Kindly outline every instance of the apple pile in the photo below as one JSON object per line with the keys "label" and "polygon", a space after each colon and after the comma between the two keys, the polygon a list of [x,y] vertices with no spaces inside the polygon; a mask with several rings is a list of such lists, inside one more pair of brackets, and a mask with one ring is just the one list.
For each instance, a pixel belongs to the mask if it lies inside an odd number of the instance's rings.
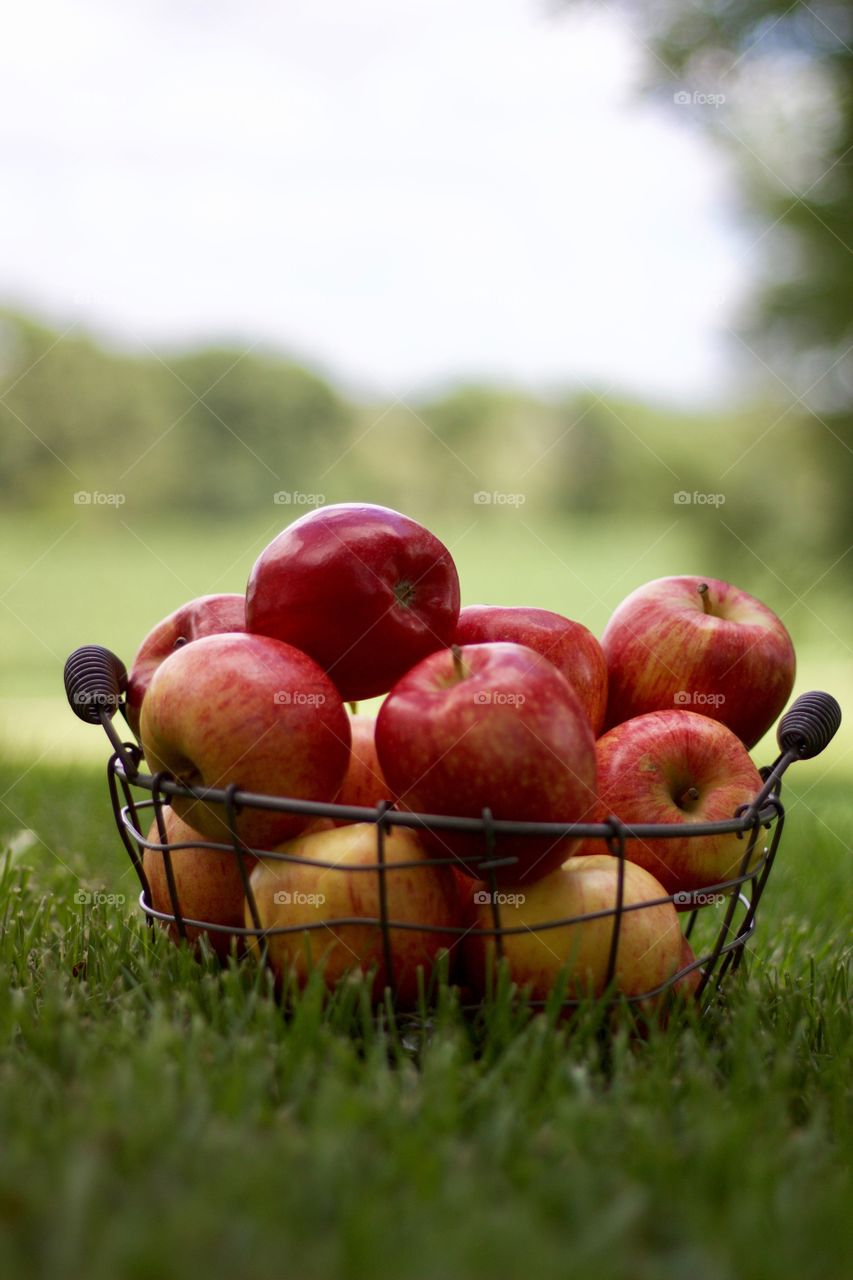
{"label": "apple pile", "polygon": [[[376,995],[393,983],[398,1001],[411,1004],[441,958],[449,953],[454,976],[484,994],[500,949],[515,981],[543,1000],[559,978],[572,994],[601,994],[608,978],[620,865],[601,840],[494,832],[489,820],[562,824],[598,823],[614,815],[626,823],[681,824],[677,838],[627,841],[623,894],[626,911],[621,920],[614,983],[628,997],[655,990],[694,960],[676,914],[741,872],[745,845],[736,835],[688,837],[689,825],[730,818],[759,791],[762,779],[747,752],[777,718],[792,691],[796,659],[782,621],[756,599],[722,581],[683,576],[657,580],[635,591],[618,607],[599,642],[582,624],[542,608],[460,605],[459,578],[450,551],[423,525],[378,505],[343,504],[317,509],[293,522],[258,556],[244,595],[214,595],[192,601],[161,621],[144,640],[130,672],[126,712],[152,773],[168,775],[196,790],[163,810],[166,858],[156,821],[143,860],[153,908],[171,916],[176,897],[191,942],[204,935],[223,959],[233,944],[229,929],[261,929],[276,980],[302,982],[316,965],[331,985],[353,970],[372,973]],[[415,827],[383,827],[383,872],[379,873],[377,824],[343,811],[381,805],[422,815]],[[246,804],[228,807],[209,792],[230,790],[306,802],[285,812]],[[447,818],[486,820],[485,828],[448,829]],[[356,702],[382,696],[377,717],[358,713]],[[696,989],[696,971],[679,979],[684,995]],[[332,805],[336,816],[316,817],[311,805]],[[385,936],[377,921],[383,915],[394,923]]]}

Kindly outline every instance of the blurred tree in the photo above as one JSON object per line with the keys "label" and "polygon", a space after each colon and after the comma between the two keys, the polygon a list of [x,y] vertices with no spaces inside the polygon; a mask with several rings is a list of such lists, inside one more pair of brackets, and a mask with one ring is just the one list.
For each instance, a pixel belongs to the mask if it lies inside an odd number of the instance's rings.
{"label": "blurred tree", "polygon": [[558,433],[553,450],[546,457],[551,469],[554,504],[558,511],[596,513],[613,510],[616,496],[626,496],[619,463],[619,449],[615,438],[614,419],[602,401],[586,392],[582,397],[562,402],[558,407]]}
{"label": "blurred tree", "polygon": [[276,491],[304,491],[315,484],[317,473],[345,447],[352,411],[325,380],[279,355],[216,348],[169,360],[170,368],[198,400],[189,404],[181,434],[187,464],[196,467],[195,504],[202,508],[215,501],[223,514],[247,510],[261,502],[270,503]]}
{"label": "blurred tree", "polygon": [[115,491],[123,472],[172,420],[169,375],[156,361],[106,352],[90,338],[73,332],[62,335],[30,319],[6,312],[0,315],[0,429],[3,433],[0,454],[0,486],[8,503],[26,506],[68,501],[77,489]]}
{"label": "blurred tree", "polygon": [[[788,398],[783,410],[802,421],[808,436],[808,447],[822,457],[828,483],[821,488],[829,503],[830,536],[840,551],[853,540],[853,318],[849,302],[853,288],[853,85],[853,6],[831,0],[653,0],[623,0],[654,55],[649,68],[657,91],[673,105],[679,93],[725,95],[723,108],[696,107],[680,116],[716,135],[739,164],[748,220],[755,224],[754,249],[760,260],[758,293],[752,314],[744,317],[740,331],[751,352],[772,372],[775,388]],[[769,432],[761,460],[774,446]]]}
{"label": "blurred tree", "polygon": [[7,312],[0,315],[0,485],[8,505],[43,508],[68,503],[78,489],[125,493],[128,511],[190,511],[218,516],[271,508],[276,491],[307,490],[317,472],[345,447],[353,411],[323,378],[280,356],[218,348],[162,358],[107,351],[88,337],[55,332],[36,322]]}

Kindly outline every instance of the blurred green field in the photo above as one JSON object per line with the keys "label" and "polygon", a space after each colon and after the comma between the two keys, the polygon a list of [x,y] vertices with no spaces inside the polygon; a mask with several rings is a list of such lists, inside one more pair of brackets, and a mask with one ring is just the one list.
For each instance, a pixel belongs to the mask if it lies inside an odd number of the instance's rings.
{"label": "blurred green field", "polygon": [[[0,749],[10,758],[100,759],[104,752],[100,733],[76,722],[65,705],[61,681],[64,659],[78,645],[95,641],[115,650],[129,665],[141,639],[160,618],[189,598],[214,591],[242,591],[258,551],[297,513],[270,503],[269,509],[252,522],[138,521],[123,510],[78,507],[63,521],[21,517],[0,519],[0,541],[5,548],[0,588]],[[459,566],[465,602],[530,603],[564,612],[600,634],[612,610],[630,590],[654,577],[681,572],[727,577],[729,571],[710,561],[701,518],[694,509],[671,507],[660,520],[617,521],[607,515],[547,521],[523,507],[494,509],[471,504],[461,511],[435,519],[428,509],[409,511],[432,526],[451,548]],[[745,552],[737,583],[762,597],[786,620],[799,654],[798,692],[821,686],[836,694],[844,707],[853,707],[853,652],[845,639],[853,634],[853,613],[832,572],[806,600],[798,601],[790,589]],[[853,719],[848,719],[826,757],[802,766],[803,779],[848,775],[853,768]],[[773,755],[772,737],[755,748],[759,764]]]}

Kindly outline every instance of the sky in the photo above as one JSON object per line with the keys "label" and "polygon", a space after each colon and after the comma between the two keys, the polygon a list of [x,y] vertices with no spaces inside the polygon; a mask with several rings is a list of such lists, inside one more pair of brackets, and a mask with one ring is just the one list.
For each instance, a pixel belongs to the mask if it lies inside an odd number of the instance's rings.
{"label": "sky", "polygon": [[462,379],[502,380],[545,390],[580,385],[693,404],[725,396],[733,375],[726,330],[749,286],[749,272],[727,167],[686,110],[664,108],[637,93],[651,65],[643,43],[611,6],[580,7],[559,18],[546,0],[255,0],[75,0],[34,0],[7,10],[0,39],[0,304],[26,306],[62,326],[76,322],[125,345],[158,347],[216,338],[273,345],[319,365],[359,392],[403,396]]}

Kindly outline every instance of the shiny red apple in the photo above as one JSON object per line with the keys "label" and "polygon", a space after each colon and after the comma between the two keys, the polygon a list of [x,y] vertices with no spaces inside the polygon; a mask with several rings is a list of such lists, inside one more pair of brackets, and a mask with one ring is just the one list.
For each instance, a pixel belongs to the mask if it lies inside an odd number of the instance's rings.
{"label": "shiny red apple", "polygon": [[[723,724],[691,711],[669,710],[638,716],[611,729],[596,742],[599,803],[595,822],[613,814],[627,824],[693,824],[714,822],[734,818],[739,807],[753,799],[762,786],[761,777],[741,741]],[[748,845],[736,833],[732,834],[625,840],[626,856],[656,877],[668,893],[677,895],[676,906],[686,910],[705,902],[693,899],[694,892],[737,877]],[[582,853],[600,852],[600,842],[586,841]]]}
{"label": "shiny red apple", "polygon": [[410,518],[384,507],[362,504],[342,504],[320,508],[298,519],[271,542],[254,564],[247,590],[247,629],[289,643],[309,654],[328,672],[346,701],[356,701],[385,693],[402,674],[429,653],[452,643],[459,611],[459,580],[450,552],[432,533]]}
{"label": "shiny red apple", "polygon": [[522,644],[548,658],[565,677],[579,697],[595,734],[599,734],[603,728],[607,699],[607,665],[599,642],[586,627],[557,613],[540,608],[473,605],[461,609],[456,632],[456,643],[462,645],[496,641]]}
{"label": "shiny red apple", "polygon": [[158,623],[145,638],[134,660],[128,680],[126,714],[131,728],[138,737],[140,711],[143,698],[154,673],[165,657],[188,643],[209,635],[246,631],[245,596],[236,594],[218,594],[199,597],[183,605]]}
{"label": "shiny red apple", "polygon": [[[209,636],[183,647],[166,658],[154,674],[141,708],[141,743],[151,771],[164,771],[189,785],[224,789],[234,783],[245,791],[330,803],[340,789],[350,758],[350,722],[339,695],[330,679],[311,658],[291,646],[267,637],[243,634]],[[247,846],[267,849],[307,827],[310,817],[246,807],[236,817],[237,834]],[[209,839],[222,842],[229,838],[224,804],[177,797],[171,802],[179,817]]]}
{"label": "shiny red apple", "polygon": [[[572,823],[584,821],[595,803],[595,757],[593,733],[577,695],[551,662],[524,646],[510,643],[492,643],[439,651],[425,659],[399,681],[381,707],[377,721],[376,742],[381,768],[404,808],[418,812],[480,818],[487,808],[494,818]],[[515,858],[515,862],[496,871],[501,883],[530,883],[564,862],[576,842],[535,836],[501,836],[496,841],[495,856]],[[477,877],[486,846],[481,835],[431,830],[432,850],[453,853],[470,876]]]}
{"label": "shiny red apple", "polygon": [[723,722],[749,747],[753,746],[777,719],[793,689],[796,664],[792,640],[779,618],[766,606],[742,590],[716,579],[685,576],[656,579],[633,592],[616,610],[603,633],[602,646],[607,661],[609,689],[607,719],[608,728],[643,713],[683,706]]}

